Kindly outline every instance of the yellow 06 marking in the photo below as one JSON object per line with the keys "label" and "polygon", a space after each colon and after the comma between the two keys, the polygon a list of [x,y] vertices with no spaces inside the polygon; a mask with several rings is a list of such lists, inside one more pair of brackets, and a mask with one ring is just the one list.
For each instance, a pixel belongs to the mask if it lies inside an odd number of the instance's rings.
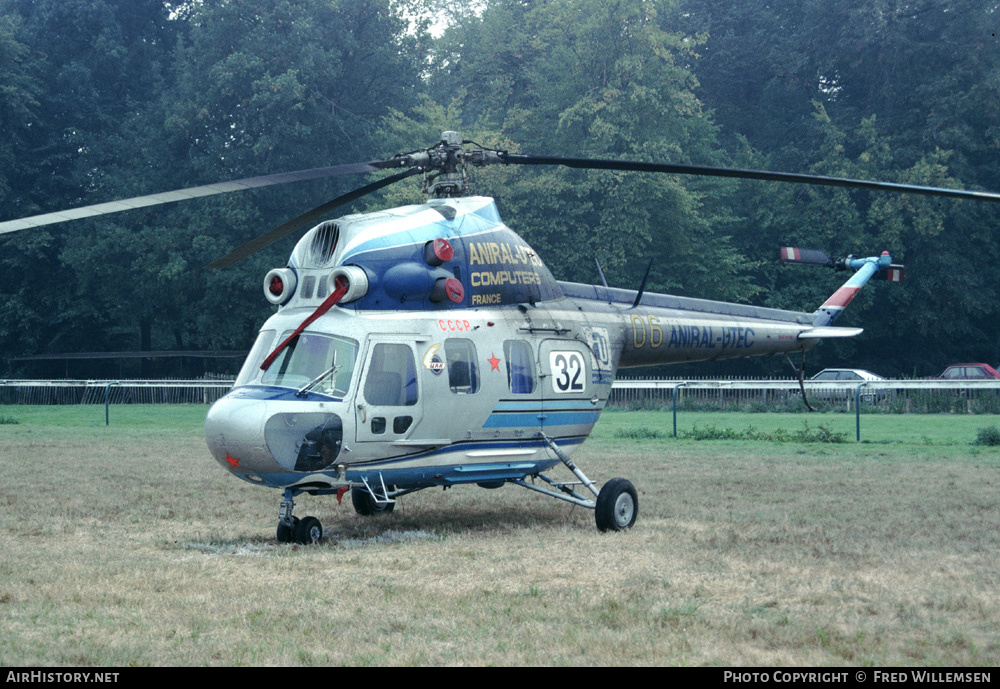
{"label": "yellow 06 marking", "polygon": [[633,330],[633,344],[634,348],[639,349],[648,346],[653,349],[660,347],[663,341],[663,332],[659,325],[659,318],[652,315],[645,316],[635,315],[631,315],[631,322]]}

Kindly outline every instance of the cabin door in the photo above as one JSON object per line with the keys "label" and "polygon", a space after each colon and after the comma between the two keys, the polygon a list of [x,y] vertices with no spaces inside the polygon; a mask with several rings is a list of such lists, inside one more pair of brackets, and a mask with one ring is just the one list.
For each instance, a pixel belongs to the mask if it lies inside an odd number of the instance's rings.
{"label": "cabin door", "polygon": [[356,397],[355,405],[357,436],[358,442],[393,441],[407,439],[421,419],[423,407],[420,381],[418,377],[415,342],[402,336],[372,336],[369,341],[361,382]]}

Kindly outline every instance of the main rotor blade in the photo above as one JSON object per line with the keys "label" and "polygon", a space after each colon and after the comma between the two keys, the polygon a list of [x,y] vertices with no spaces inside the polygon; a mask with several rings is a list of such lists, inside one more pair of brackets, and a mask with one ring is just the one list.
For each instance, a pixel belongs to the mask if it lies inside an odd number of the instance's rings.
{"label": "main rotor blade", "polygon": [[525,155],[502,152],[498,154],[503,163],[523,165],[560,165],[573,168],[668,173],[687,175],[708,176],[783,182],[907,193],[996,202],[1000,202],[1000,194],[996,193],[886,182],[881,182],[803,174],[775,172],[759,170],[661,163],[650,163],[633,161]]}
{"label": "main rotor blade", "polygon": [[403,179],[421,173],[420,169],[413,168],[397,173],[344,194],[290,220],[262,235],[242,245],[223,257],[205,267],[212,269],[228,267],[260,250],[274,242],[303,227],[311,224],[336,208]]}
{"label": "main rotor blade", "polygon": [[81,218],[90,217],[214,195],[288,183],[343,175],[367,173],[390,167],[389,161],[383,160],[318,168],[253,177],[119,200],[13,220],[0,222],[0,234],[8,233]]}

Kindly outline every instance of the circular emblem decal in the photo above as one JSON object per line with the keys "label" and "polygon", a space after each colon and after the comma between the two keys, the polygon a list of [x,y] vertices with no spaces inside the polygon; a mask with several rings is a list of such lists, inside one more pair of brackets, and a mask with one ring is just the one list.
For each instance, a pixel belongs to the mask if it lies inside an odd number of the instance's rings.
{"label": "circular emblem decal", "polygon": [[439,376],[445,368],[445,362],[437,352],[441,346],[440,344],[435,344],[426,352],[422,360],[422,364],[436,376]]}

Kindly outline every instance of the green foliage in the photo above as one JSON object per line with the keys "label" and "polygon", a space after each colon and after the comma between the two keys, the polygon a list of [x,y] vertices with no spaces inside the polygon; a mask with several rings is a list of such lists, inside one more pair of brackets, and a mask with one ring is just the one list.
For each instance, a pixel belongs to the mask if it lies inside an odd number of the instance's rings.
{"label": "green foliage", "polygon": [[[711,162],[720,158],[713,127],[696,94],[697,82],[690,69],[700,40],[668,28],[676,12],[671,4],[647,0],[627,0],[609,5],[591,0],[567,0],[535,5],[511,1],[487,3],[479,21],[465,21],[445,34],[432,69],[432,91],[459,102],[463,128],[485,127],[495,133],[485,138],[516,151],[643,160]],[[638,285],[647,264],[637,256],[654,260],[649,289],[745,301],[757,291],[747,274],[748,263],[724,234],[728,183],[645,175],[554,168],[525,170],[505,177],[499,191],[502,211],[510,224],[539,251],[559,279],[593,281],[596,257],[614,285]],[[513,24],[520,28],[512,35],[507,29]]]}
{"label": "green foliage", "polygon": [[[270,3],[190,3],[175,12],[159,0],[4,0],[0,7],[0,53],[4,85],[0,99],[0,208],[10,217],[224,180],[385,155],[375,140],[379,121],[390,109],[412,106],[427,47],[427,34],[411,30],[398,5],[388,0],[321,3],[293,0]],[[226,272],[201,269],[243,242],[340,192],[334,183],[238,194],[80,222],[55,237],[43,232],[7,238],[0,258],[7,273],[20,277],[0,286],[0,341],[13,353],[134,349],[246,349],[271,308],[260,296],[260,275],[287,260],[288,241]],[[18,160],[18,186],[6,193],[7,160]]]}
{"label": "green foliage", "polygon": [[982,446],[1000,446],[1000,429],[995,426],[978,428],[976,440],[971,444]]}
{"label": "green foliage", "polygon": [[[713,111],[726,147],[752,166],[926,185],[1000,189],[1000,175],[994,162],[1000,146],[1000,124],[994,104],[1000,94],[1000,62],[995,1],[973,0],[915,5],[886,0],[863,3],[738,0],[685,0],[682,26],[709,35],[692,70],[700,82],[699,97]],[[847,312],[844,325],[865,325],[865,337],[823,346],[816,366],[852,364],[890,375],[930,375],[950,360],[992,360],[1000,357],[995,331],[1000,280],[996,271],[998,215],[996,205],[947,202],[914,196],[743,183],[733,208],[736,219],[731,235],[743,240],[736,246],[751,256],[754,245],[798,245],[841,254],[870,255],[885,249],[908,268],[903,289],[870,288]],[[799,310],[821,302],[838,282],[809,271],[765,266],[753,277],[767,289],[767,304]]]}
{"label": "green foliage", "polygon": [[658,429],[653,429],[644,426],[635,428],[617,428],[614,435],[615,438],[636,440],[659,439],[667,437],[666,433]]}
{"label": "green foliage", "polygon": [[758,431],[751,426],[743,429],[725,428],[721,429],[711,425],[704,427],[695,426],[692,430],[683,432],[679,434],[683,438],[695,440],[760,440],[774,442],[831,443],[847,443],[847,434],[835,432],[823,425],[812,431],[806,422],[802,430],[790,432],[782,428],[777,428],[770,431]]}
{"label": "green foliage", "polygon": [[4,136],[0,141],[0,207],[5,215],[17,212],[17,206],[12,203],[12,186],[18,182],[11,174],[24,151],[24,147],[31,135],[27,125],[34,116],[38,105],[37,97],[39,92],[37,73],[42,67],[22,41],[23,35],[22,21],[17,16],[0,14],[0,85],[0,131],[4,132]]}
{"label": "green foliage", "polygon": [[[994,0],[956,0],[935,4],[798,0],[556,0],[539,4],[517,0],[340,0],[163,4],[158,0],[0,0],[0,217],[9,218],[233,178],[382,157],[430,144],[447,128],[487,145],[518,152],[779,169],[928,185],[1000,189],[1000,61]],[[650,290],[811,311],[839,286],[844,276],[779,266],[771,253],[778,245],[814,246],[842,256],[888,251],[908,268],[903,286],[874,285],[861,294],[839,324],[865,326],[865,337],[823,344],[811,363],[864,366],[884,375],[930,375],[953,360],[1000,361],[999,208],[893,194],[656,175],[499,167],[474,173],[475,192],[496,196],[504,218],[536,248],[558,278],[594,282],[596,257],[615,286],[635,287],[652,258]],[[0,269],[17,278],[0,285],[0,344],[13,356],[45,352],[156,348],[246,348],[270,308],[260,297],[259,275],[286,260],[291,238],[221,274],[200,268],[267,229],[356,185],[344,179],[252,192],[0,238]],[[415,185],[403,184],[358,205],[368,209],[421,200]],[[434,14],[451,19],[448,30],[432,41],[425,29]],[[786,371],[782,361],[757,360],[753,373]]]}

